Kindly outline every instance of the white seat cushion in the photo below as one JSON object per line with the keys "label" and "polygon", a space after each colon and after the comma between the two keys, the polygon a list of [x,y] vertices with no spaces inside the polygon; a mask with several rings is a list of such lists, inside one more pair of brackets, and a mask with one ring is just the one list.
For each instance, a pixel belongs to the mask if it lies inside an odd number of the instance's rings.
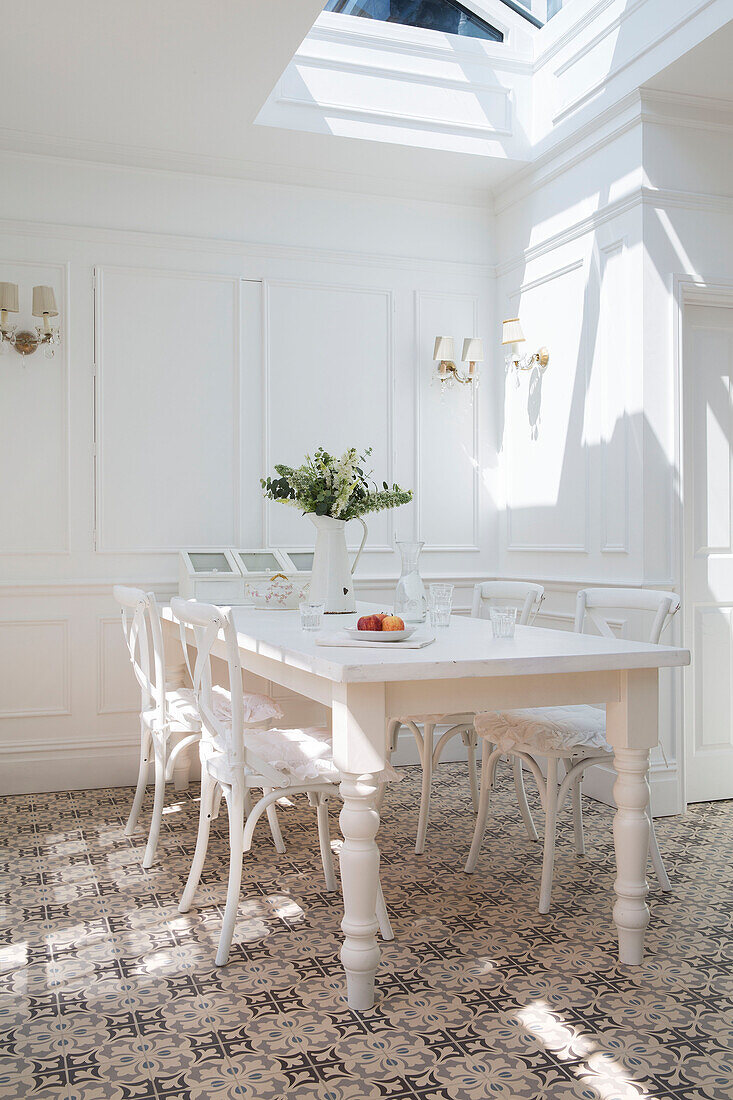
{"label": "white seat cushion", "polygon": [[340,776],[333,763],[330,731],[324,728],[310,727],[304,728],[257,730],[247,729],[244,734],[246,747],[288,777],[294,783],[315,781],[339,782]]}
{"label": "white seat cushion", "polygon": [[[292,784],[315,782],[340,782],[341,776],[333,761],[331,732],[327,728],[317,727],[261,730],[249,728],[244,731],[245,746],[255,755],[278,770]],[[223,778],[226,769],[225,758],[211,743],[204,741],[200,744],[202,757],[210,761],[218,778]],[[380,782],[399,781],[402,777],[389,763],[378,777]],[[258,774],[256,766],[246,768],[248,774]]]}
{"label": "white seat cushion", "polygon": [[[261,722],[283,718],[283,712],[279,704],[266,695],[245,692],[243,696],[244,706],[243,716],[245,722]],[[167,693],[170,713],[174,714],[174,706],[178,708],[182,714],[193,713],[198,718],[194,694],[192,689],[179,689],[176,691]],[[212,691],[214,716],[225,725],[231,723],[231,694],[220,686],[214,685]]]}
{"label": "white seat cushion", "polygon": [[605,737],[606,721],[605,710],[588,705],[539,708],[480,714],[476,716],[475,726],[478,733],[504,751],[525,751],[538,754],[566,751],[570,754],[577,751],[613,752]]}

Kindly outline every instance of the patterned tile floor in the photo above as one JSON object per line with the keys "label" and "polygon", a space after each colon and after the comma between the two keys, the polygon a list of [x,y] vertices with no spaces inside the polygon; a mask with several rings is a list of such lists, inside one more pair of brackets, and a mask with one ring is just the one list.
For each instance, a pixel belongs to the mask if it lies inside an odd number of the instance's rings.
{"label": "patterned tile floor", "polygon": [[361,1016],[345,1006],[339,961],[339,897],[323,892],[313,813],[301,797],[280,812],[289,853],[278,858],[264,828],[256,855],[248,857],[231,965],[214,967],[227,864],[223,815],[215,829],[195,912],[181,917],[176,908],[193,847],[197,814],[196,790],[168,801],[156,868],[141,870],[144,837],[122,835],[132,792],[126,788],[0,799],[0,1097],[99,1100],[221,1100],[234,1097],[256,1100],[625,1100],[639,1097],[722,1100],[733,1098],[732,804],[700,804],[685,817],[659,822],[659,838],[676,890],[663,896],[652,881],[648,962],[637,970],[616,965],[609,919],[612,877],[609,809],[587,801],[587,859],[575,859],[567,819],[562,820],[552,915],[541,918],[536,910],[541,847],[526,840],[504,772],[496,798],[493,829],[474,877],[461,873],[471,829],[464,765],[442,765],[438,773],[427,857],[412,854],[418,790],[416,769],[390,789],[382,825],[383,881],[397,939],[384,947],[375,1009]]}

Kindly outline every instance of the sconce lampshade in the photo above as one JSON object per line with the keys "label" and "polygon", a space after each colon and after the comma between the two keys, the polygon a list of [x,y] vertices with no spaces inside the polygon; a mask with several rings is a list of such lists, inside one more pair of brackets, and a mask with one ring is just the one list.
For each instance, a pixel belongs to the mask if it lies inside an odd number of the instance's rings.
{"label": "sconce lampshade", "polygon": [[0,282],[0,309],[15,313],[19,312],[18,295],[18,285],[7,282]]}
{"label": "sconce lampshade", "polygon": [[523,334],[519,318],[503,321],[503,329],[502,344],[511,344],[524,342],[525,338]]}
{"label": "sconce lampshade", "polygon": [[32,311],[33,316],[38,317],[43,317],[45,313],[50,316],[58,316],[58,312],[53,288],[45,286],[37,286],[33,288]]}
{"label": "sconce lampshade", "polygon": [[434,353],[433,357],[434,361],[452,361],[454,358],[454,342],[452,337],[439,336],[435,338]]}
{"label": "sconce lampshade", "polygon": [[481,338],[465,338],[463,343],[462,362],[483,362],[483,343]]}

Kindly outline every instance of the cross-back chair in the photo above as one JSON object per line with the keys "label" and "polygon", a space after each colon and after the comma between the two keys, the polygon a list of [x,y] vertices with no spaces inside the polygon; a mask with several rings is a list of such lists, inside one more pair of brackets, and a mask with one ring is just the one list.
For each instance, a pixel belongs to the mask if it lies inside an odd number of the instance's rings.
{"label": "cross-back chair", "polygon": [[[222,793],[228,810],[230,859],[226,905],[216,960],[217,965],[225,965],[228,961],[241,885],[244,853],[250,851],[256,824],[263,813],[273,814],[278,798],[304,793],[316,808],[320,851],[327,891],[336,890],[328,821],[328,800],[338,794],[340,775],[333,762],[330,731],[325,728],[290,729],[266,728],[257,709],[247,702],[253,697],[243,694],[238,643],[230,609],[174,597],[170,606],[180,625],[183,646],[187,648],[191,632],[196,650],[195,663],[191,673],[195,699],[203,729],[199,749],[201,761],[201,791],[198,835],[189,876],[179,904],[181,913],[190,910],[203,868],[218,797]],[[232,707],[227,718],[217,711],[212,679],[211,662],[213,648],[225,662]],[[392,940],[393,936],[380,886],[376,914],[383,938]],[[263,795],[253,806],[250,800],[252,789],[262,789]]]}
{"label": "cross-back chair", "polygon": [[[582,775],[588,767],[613,760],[613,748],[607,743],[605,706],[578,705],[574,706],[539,708],[477,715],[475,725],[478,735],[488,743],[483,754],[479,805],[473,839],[465,870],[470,873],[475,870],[488,820],[491,787],[496,766],[501,755],[510,754],[515,766],[525,764],[536,779],[545,816],[544,846],[539,908],[540,913],[549,913],[552,887],[557,815],[571,796],[576,854],[581,857],[585,852],[583,829],[581,786]],[[615,612],[654,614],[653,622],[644,640],[658,645],[662,632],[681,606],[676,594],[662,591],[630,589],[587,588],[577,595],[574,630],[582,633],[589,621],[603,637],[616,637],[608,618]],[[647,811],[650,827],[649,852],[661,889],[669,891],[671,886],[659,851],[650,804]],[[522,784],[517,790],[525,823],[531,840],[538,840]],[[558,786],[558,763],[564,763],[565,774]],[[546,761],[546,780],[539,763],[540,758]]]}
{"label": "cross-back chair", "polygon": [[[474,725],[475,713],[435,714],[394,718],[387,723],[387,749],[389,757],[395,751],[400,730],[403,725],[413,734],[418,750],[422,772],[421,796],[415,850],[418,855],[424,853],[429,816],[430,800],[433,774],[448,743],[457,736],[461,737],[467,753],[469,781],[474,812],[478,809],[479,791],[476,763],[477,735]],[[474,588],[471,616],[477,618],[488,618],[491,607],[498,603],[517,607],[519,624],[526,625],[533,621],[544,599],[544,587],[530,582],[499,580],[479,583]],[[521,764],[514,767],[515,784],[521,786],[523,782]],[[434,738],[435,727],[446,724],[450,727],[441,734],[436,744]],[[520,797],[518,789],[518,801],[523,814],[527,805],[526,797]]]}
{"label": "cross-back chair", "polygon": [[168,689],[165,655],[159,610],[154,594],[138,588],[118,585],[113,590],[114,597],[120,608],[123,631],[133,671],[141,690],[140,728],[141,738],[139,769],[135,795],[125,830],[126,836],[134,833],[148,782],[149,764],[154,760],[155,772],[155,793],[148,838],[142,865],[148,869],[153,863],[159,838],[165,795],[166,782],[170,781],[177,757],[200,738],[201,725],[194,705],[191,691],[184,688]]}

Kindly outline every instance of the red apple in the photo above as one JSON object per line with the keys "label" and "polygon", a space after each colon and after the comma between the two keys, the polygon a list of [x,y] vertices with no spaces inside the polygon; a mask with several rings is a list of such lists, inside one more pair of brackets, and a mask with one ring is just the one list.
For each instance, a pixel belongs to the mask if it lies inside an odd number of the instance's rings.
{"label": "red apple", "polygon": [[382,623],[380,619],[377,615],[368,615],[360,617],[357,623],[357,629],[361,631],[378,631],[382,630]]}
{"label": "red apple", "polygon": [[387,615],[382,622],[382,630],[387,631],[401,631],[405,629],[405,625],[402,619],[395,615]]}

